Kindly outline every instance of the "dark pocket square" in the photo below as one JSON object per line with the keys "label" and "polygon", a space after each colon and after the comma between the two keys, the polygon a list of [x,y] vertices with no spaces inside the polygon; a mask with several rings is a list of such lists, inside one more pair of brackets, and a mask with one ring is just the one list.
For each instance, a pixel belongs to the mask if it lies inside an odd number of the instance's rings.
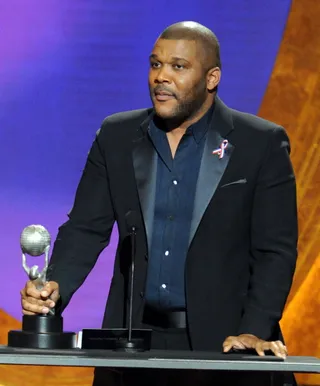
{"label": "dark pocket square", "polygon": [[222,185],[221,188],[226,187],[232,185],[241,184],[245,184],[247,183],[247,179],[246,178],[242,178],[244,179],[241,179],[227,183]]}

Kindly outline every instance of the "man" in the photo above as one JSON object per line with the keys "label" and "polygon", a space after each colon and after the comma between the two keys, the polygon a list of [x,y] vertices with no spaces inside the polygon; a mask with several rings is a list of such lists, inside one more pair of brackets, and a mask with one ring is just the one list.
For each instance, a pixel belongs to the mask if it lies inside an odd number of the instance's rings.
{"label": "man", "polygon": [[[108,245],[115,220],[119,230],[119,242],[103,327],[121,327],[126,323],[128,300],[127,256],[130,252],[126,242],[128,234],[126,216],[129,211],[137,212],[137,229],[136,276],[133,306],[134,327],[149,327],[153,329],[152,349],[222,351],[253,349],[261,356],[269,349],[277,356],[286,357],[287,351],[281,340],[279,322],[290,289],[296,261],[297,225],[295,179],[289,157],[289,141],[283,128],[266,120],[228,108],[216,95],[221,75],[219,44],[215,35],[204,26],[193,22],[181,22],[168,27],[157,40],[150,56],[149,86],[153,108],[116,114],[105,119],[91,148],[68,220],[59,230],[52,255],[50,281],[41,295],[30,281],[22,291],[22,307],[25,314],[45,313],[54,306],[63,311],[74,293],[84,281],[102,250]],[[152,379],[145,373],[123,370],[97,375],[96,384],[110,385],[112,381],[132,385],[135,381],[165,385],[164,381],[176,382],[175,373],[161,373]],[[212,384],[215,375],[218,385],[234,383],[230,374],[207,374],[186,375],[181,384]],[[237,384],[269,385],[268,375],[236,374]]]}

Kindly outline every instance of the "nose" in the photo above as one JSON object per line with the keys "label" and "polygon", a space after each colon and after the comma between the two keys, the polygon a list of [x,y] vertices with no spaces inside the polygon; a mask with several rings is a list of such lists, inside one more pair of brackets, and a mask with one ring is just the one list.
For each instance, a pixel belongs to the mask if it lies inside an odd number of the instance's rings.
{"label": "nose", "polygon": [[162,68],[157,69],[157,70],[155,78],[155,83],[170,83],[171,81],[170,75],[166,67],[164,66],[160,67]]}

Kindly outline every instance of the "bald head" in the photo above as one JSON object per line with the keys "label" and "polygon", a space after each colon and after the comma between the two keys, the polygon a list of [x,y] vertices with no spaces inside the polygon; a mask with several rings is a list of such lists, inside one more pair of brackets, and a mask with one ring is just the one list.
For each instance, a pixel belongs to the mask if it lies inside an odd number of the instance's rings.
{"label": "bald head", "polygon": [[211,30],[204,26],[196,22],[190,21],[186,21],[177,23],[171,25],[164,30],[159,37],[159,39],[178,40],[187,40],[199,42],[201,46],[203,53],[203,63],[205,70],[209,70],[210,68],[217,67],[221,68],[220,51],[220,47],[219,42],[215,34]]}

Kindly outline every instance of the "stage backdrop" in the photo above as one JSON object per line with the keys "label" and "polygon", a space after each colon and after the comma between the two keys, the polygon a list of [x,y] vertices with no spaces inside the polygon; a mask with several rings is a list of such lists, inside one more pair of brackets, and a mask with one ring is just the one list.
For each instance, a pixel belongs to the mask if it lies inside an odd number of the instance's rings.
{"label": "stage backdrop", "polygon": [[[79,0],[58,1],[50,0],[0,0],[0,183],[0,234],[1,240],[0,307],[15,318],[21,319],[19,292],[27,278],[21,267],[20,233],[25,226],[35,223],[44,225],[55,239],[58,226],[66,220],[85,161],[96,131],[105,116],[119,111],[150,106],[147,86],[148,56],[159,33],[169,24],[183,20],[195,20],[211,28],[220,38],[223,72],[220,94],[221,98],[232,107],[252,113],[257,113],[271,75],[290,8],[290,0],[207,0],[163,1],[156,4],[146,0],[135,1]],[[65,328],[74,330],[100,326],[112,270],[117,239],[116,228],[110,246],[102,254],[94,269],[65,312]],[[37,259],[33,258],[28,265],[37,264]]]}

